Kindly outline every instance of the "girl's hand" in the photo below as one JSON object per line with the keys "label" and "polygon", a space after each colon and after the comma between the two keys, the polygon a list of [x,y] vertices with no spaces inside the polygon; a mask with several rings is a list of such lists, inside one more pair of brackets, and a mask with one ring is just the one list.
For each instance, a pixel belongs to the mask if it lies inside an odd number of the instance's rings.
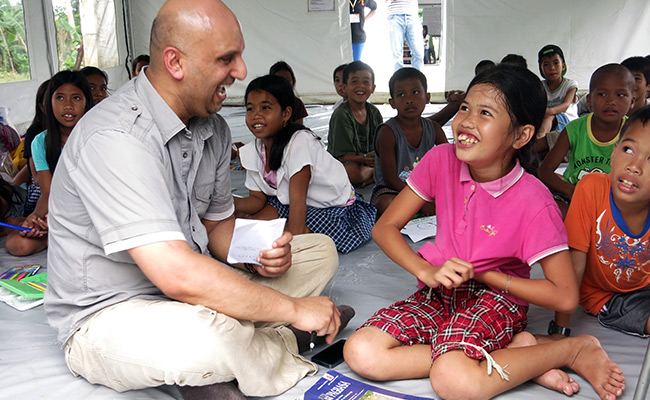
{"label": "girl's hand", "polygon": [[474,273],[473,264],[455,257],[453,257],[438,267],[428,268],[417,277],[428,286],[432,288],[436,288],[441,285],[448,289],[459,287],[461,284],[474,277]]}
{"label": "girl's hand", "polygon": [[46,216],[42,218],[36,214],[32,213],[25,219],[21,225],[24,227],[32,229],[31,231],[22,231],[19,233],[21,236],[30,238],[41,237],[47,234],[48,225],[47,225]]}
{"label": "girl's hand", "polygon": [[289,232],[285,231],[281,237],[274,241],[271,249],[261,251],[257,259],[257,261],[263,265],[255,265],[255,268],[260,275],[267,277],[277,277],[283,275],[291,266],[291,247],[290,242],[294,236]]}

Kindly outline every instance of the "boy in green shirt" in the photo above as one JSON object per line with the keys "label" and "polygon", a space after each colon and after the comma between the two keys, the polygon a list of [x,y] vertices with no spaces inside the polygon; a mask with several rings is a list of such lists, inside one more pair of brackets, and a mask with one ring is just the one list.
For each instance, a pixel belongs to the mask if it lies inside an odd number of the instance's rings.
{"label": "boy in green shirt", "polygon": [[347,65],[343,72],[344,89],[348,95],[348,99],[335,109],[330,119],[327,150],[336,158],[343,163],[351,183],[356,187],[363,187],[373,182],[374,166],[374,150],[375,130],[383,121],[382,115],[378,109],[366,101],[375,90],[374,73],[370,66],[360,61],[355,61]]}
{"label": "boy in green shirt", "polygon": [[[619,64],[607,64],[597,69],[592,75],[589,88],[588,101],[593,112],[567,124],[560,134],[557,142],[545,158],[539,168],[538,177],[553,193],[564,218],[565,216],[576,184],[583,176],[591,172],[609,173],[612,150],[619,137],[619,133],[627,118],[626,114],[634,102],[635,83],[632,74],[624,67]],[[569,152],[569,163],[562,177],[554,172]]]}

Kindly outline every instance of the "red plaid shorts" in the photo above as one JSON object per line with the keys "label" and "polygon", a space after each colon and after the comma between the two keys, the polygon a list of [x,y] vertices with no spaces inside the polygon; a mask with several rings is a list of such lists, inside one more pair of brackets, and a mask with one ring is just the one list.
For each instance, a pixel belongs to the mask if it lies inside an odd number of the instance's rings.
{"label": "red plaid shorts", "polygon": [[424,344],[432,344],[432,361],[448,351],[462,349],[468,357],[480,360],[484,358],[480,351],[459,342],[467,342],[480,347],[489,353],[507,346],[515,334],[524,330],[527,324],[527,307],[516,304],[498,292],[486,285],[473,280],[469,280],[456,289],[446,289],[442,287],[437,289],[423,288],[407,299],[396,303],[375,313],[362,327],[372,326],[386,332],[405,345]]}

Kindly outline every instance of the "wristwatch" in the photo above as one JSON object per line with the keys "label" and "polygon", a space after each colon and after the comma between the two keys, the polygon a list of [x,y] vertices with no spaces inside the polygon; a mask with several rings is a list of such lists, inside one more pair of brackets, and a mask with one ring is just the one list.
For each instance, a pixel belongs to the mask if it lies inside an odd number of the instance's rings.
{"label": "wristwatch", "polygon": [[548,330],[548,334],[550,335],[555,334],[559,334],[568,337],[570,336],[571,330],[570,328],[563,327],[556,324],[554,320],[549,321]]}

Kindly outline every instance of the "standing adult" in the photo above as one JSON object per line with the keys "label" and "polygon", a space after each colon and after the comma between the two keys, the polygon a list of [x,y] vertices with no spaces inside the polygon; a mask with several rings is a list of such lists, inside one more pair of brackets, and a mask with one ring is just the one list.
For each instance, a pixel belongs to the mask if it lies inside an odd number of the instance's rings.
{"label": "standing adult", "polygon": [[389,39],[394,66],[395,71],[403,67],[403,59],[404,41],[406,40],[411,52],[411,66],[418,69],[422,68],[424,57],[423,27],[420,21],[418,13],[419,9],[417,0],[386,0],[388,13],[387,19]]}
{"label": "standing adult", "polygon": [[[350,19],[352,40],[353,60],[356,61],[360,61],[366,40],[366,33],[364,27],[365,21],[370,19],[376,13],[377,5],[374,0],[349,0]],[[366,15],[366,8],[367,8],[371,11]]]}
{"label": "standing adult", "polygon": [[49,219],[50,245],[48,256],[49,285],[44,305],[49,322],[57,331],[71,372],[119,391],[169,384],[179,385],[183,396],[198,398],[243,399],[243,395],[264,396],[282,394],[305,375],[318,371],[315,365],[300,356],[297,334],[314,331],[331,343],[340,327],[339,311],[327,297],[306,297],[318,295],[336,272],[338,260],[333,242],[324,235],[283,235],[257,257],[261,265],[224,265],[234,226],[229,169],[231,138],[227,123],[216,112],[221,109],[228,85],[247,76],[242,54],[244,43],[238,20],[220,0],[169,0],[161,8],[152,26],[149,67],[97,107],[77,124],[62,154],[52,184]]}

